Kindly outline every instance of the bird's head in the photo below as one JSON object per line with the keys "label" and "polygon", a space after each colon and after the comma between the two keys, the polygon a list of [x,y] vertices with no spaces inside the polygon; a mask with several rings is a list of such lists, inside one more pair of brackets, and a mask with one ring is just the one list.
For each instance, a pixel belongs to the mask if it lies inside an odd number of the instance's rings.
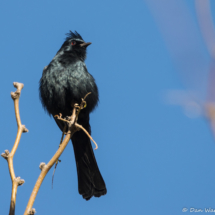
{"label": "bird's head", "polygon": [[63,44],[61,48],[58,52],[59,53],[60,51],[64,55],[70,56],[74,58],[79,58],[83,60],[85,60],[86,56],[86,48],[92,43],[90,42],[85,42],[79,33],[70,31],[70,32],[66,34],[67,36],[64,43]]}

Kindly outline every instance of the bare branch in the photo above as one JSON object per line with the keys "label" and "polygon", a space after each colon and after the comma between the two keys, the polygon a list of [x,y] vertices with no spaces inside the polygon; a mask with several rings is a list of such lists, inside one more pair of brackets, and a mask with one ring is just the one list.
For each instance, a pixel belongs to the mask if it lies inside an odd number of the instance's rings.
{"label": "bare branch", "polygon": [[15,174],[13,164],[13,158],[18,147],[21,137],[22,133],[28,132],[28,130],[23,124],[22,126],[20,117],[19,108],[19,100],[21,93],[22,88],[23,90],[24,84],[16,82],[13,83],[13,84],[15,88],[17,88],[16,92],[11,92],[11,96],[14,102],[15,113],[18,129],[16,139],[12,149],[10,153],[9,150],[5,150],[5,153],[2,153],[1,156],[7,160],[8,164],[9,171],[12,183],[12,192],[11,197],[10,210],[9,215],[14,215],[15,213],[16,196],[17,192],[17,187],[21,185],[26,181],[23,180],[19,178],[21,177],[16,177]]}

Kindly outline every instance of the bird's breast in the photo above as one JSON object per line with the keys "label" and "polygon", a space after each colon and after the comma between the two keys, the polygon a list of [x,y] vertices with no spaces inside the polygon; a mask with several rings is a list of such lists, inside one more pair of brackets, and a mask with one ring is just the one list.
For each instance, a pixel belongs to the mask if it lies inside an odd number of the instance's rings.
{"label": "bird's breast", "polygon": [[50,65],[44,73],[41,79],[40,84],[40,93],[42,102],[44,106],[48,111],[48,112],[52,114],[53,110],[58,112],[63,110],[65,108],[70,108],[72,102],[76,102],[80,103],[82,98],[89,92],[91,92],[91,94],[87,100],[89,112],[93,110],[96,105],[98,101],[98,90],[94,78],[88,72],[86,66],[83,62],[79,62],[69,65],[64,65],[57,63]]}

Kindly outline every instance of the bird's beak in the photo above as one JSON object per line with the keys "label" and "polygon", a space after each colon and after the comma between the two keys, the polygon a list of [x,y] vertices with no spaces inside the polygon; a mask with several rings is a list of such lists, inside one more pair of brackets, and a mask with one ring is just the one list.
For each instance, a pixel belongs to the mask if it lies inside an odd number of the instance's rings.
{"label": "bird's beak", "polygon": [[85,43],[81,43],[80,46],[82,47],[86,47],[90,45],[92,43],[90,42],[86,42],[88,43],[83,42]]}

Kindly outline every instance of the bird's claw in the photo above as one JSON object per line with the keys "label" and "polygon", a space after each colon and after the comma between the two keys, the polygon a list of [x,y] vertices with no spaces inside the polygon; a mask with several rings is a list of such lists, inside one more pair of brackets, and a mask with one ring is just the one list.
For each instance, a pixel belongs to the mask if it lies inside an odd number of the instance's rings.
{"label": "bird's claw", "polygon": [[61,119],[62,117],[62,113],[59,113],[59,115],[55,114],[57,115],[54,115],[54,118]]}

